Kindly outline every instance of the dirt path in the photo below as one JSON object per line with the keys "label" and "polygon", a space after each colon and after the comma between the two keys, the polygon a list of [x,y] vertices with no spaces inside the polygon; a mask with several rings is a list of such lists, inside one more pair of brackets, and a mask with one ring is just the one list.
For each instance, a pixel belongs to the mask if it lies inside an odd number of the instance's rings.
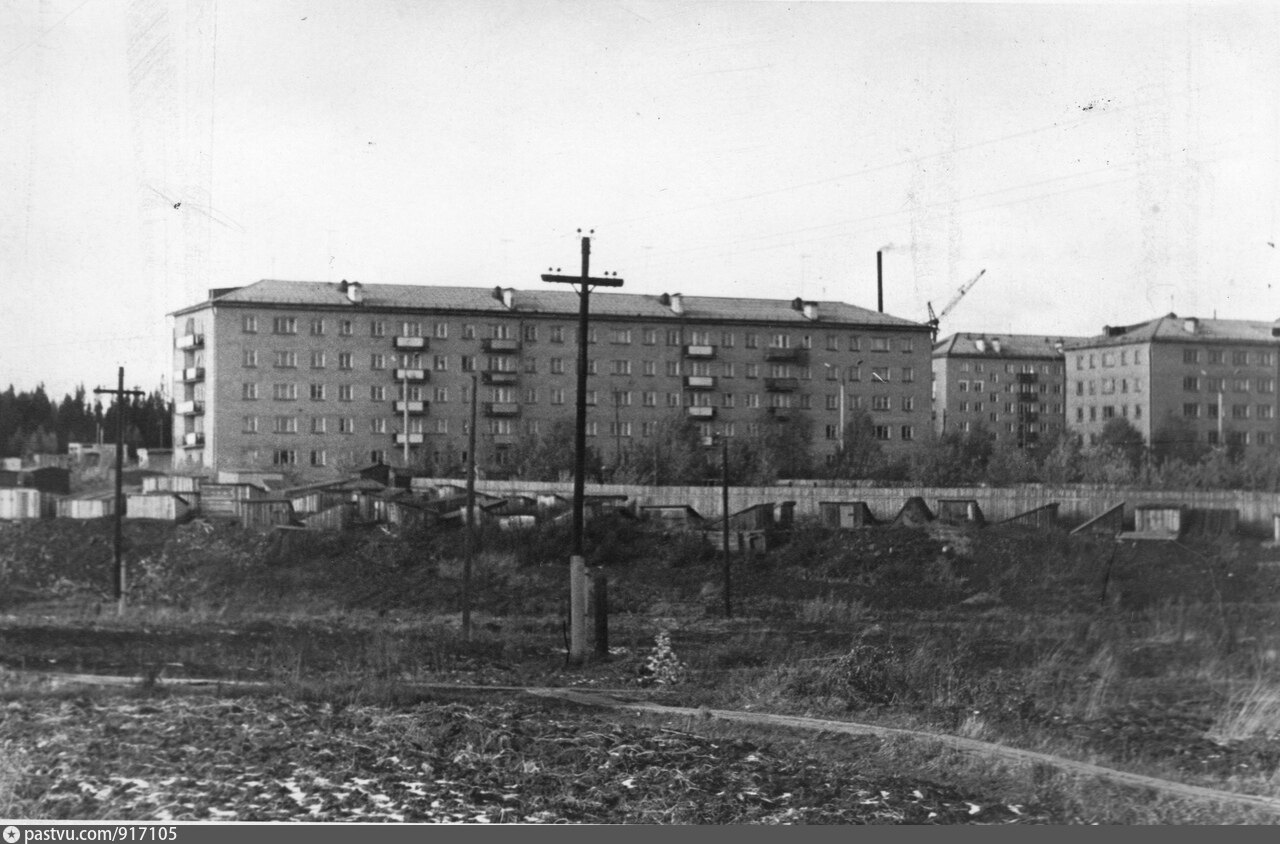
{"label": "dirt path", "polygon": [[925,741],[935,741],[956,749],[986,757],[1046,765],[1083,776],[1091,776],[1115,783],[1150,789],[1190,799],[1230,803],[1269,810],[1280,814],[1280,800],[1184,784],[1036,752],[951,735],[816,718],[727,710],[680,707],[643,702],[628,702],[599,693],[572,689],[544,688],[526,690],[531,694],[595,706],[693,718],[710,718],[750,724],[781,726],[823,732],[876,736],[881,738],[902,737]]}
{"label": "dirt path", "polygon": [[[1241,805],[1280,813],[1280,799],[1224,791],[1165,780],[1060,757],[952,735],[844,721],[743,711],[671,706],[641,701],[626,701],[602,692],[568,688],[505,686],[436,683],[408,685],[416,689],[522,693],[596,707],[699,719],[719,719],[724,721],[854,735],[868,735],[884,738],[900,737],[920,741],[932,741],[987,758],[1045,765],[1082,776],[1090,776],[1114,783],[1153,790],[1189,799]],[[32,672],[12,672],[10,676],[39,677],[55,686],[74,685],[137,686],[138,677]],[[157,683],[194,687],[215,687],[221,690],[244,688],[262,688],[271,684],[259,682],[209,680],[193,678],[162,678]]]}

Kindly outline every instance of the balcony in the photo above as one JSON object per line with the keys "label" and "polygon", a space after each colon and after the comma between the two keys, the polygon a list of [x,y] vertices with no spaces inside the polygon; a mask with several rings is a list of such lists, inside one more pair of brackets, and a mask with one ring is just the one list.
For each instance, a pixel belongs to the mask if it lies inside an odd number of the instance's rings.
{"label": "balcony", "polygon": [[769,417],[777,421],[786,421],[790,419],[792,414],[792,408],[780,407],[767,407],[766,412]]}
{"label": "balcony", "polygon": [[401,433],[395,433],[395,444],[400,445],[405,444],[407,436],[407,442],[412,445],[422,444],[426,436],[422,433],[411,433],[407,434]]}
{"label": "balcony", "polygon": [[1017,373],[1016,378],[1017,383],[1021,384],[1038,383],[1038,373]]}
{"label": "balcony", "polygon": [[494,353],[517,353],[521,350],[520,341],[514,339],[490,338],[482,341],[482,347],[485,352]]}
{"label": "balcony", "polygon": [[808,362],[808,355],[807,350],[798,348],[794,349],[790,348],[784,348],[772,347],[765,350],[765,361],[786,362],[802,364]]}
{"label": "balcony", "polygon": [[715,357],[716,347],[711,345],[686,345],[684,348],[684,356],[690,358],[710,359]]}
{"label": "balcony", "polygon": [[717,408],[708,406],[695,406],[687,408],[687,415],[692,418],[699,419],[711,419],[715,417]]}
{"label": "balcony", "polygon": [[764,378],[766,391],[771,392],[794,392],[799,389],[799,378]]}
{"label": "balcony", "polygon": [[512,385],[518,383],[519,373],[512,371],[487,371],[482,373],[482,383],[490,385]]}
{"label": "balcony", "polygon": [[1018,392],[1016,400],[1021,403],[1033,403],[1039,401],[1039,394],[1031,392]]}
{"label": "balcony", "polygon": [[424,381],[428,380],[429,376],[427,371],[423,369],[408,369],[398,368],[394,370],[394,378],[398,381]]}
{"label": "balcony", "polygon": [[411,414],[421,414],[427,412],[427,402],[420,400],[398,400],[394,402],[394,408],[397,413],[402,413],[407,412]]}
{"label": "balcony", "polygon": [[414,336],[398,336],[394,338],[393,347],[398,350],[411,350],[422,351],[428,348],[427,338]]}
{"label": "balcony", "polygon": [[484,405],[484,413],[486,417],[511,417],[518,416],[520,412],[520,408],[519,404],[512,402],[486,402]]}
{"label": "balcony", "polygon": [[205,377],[205,368],[200,365],[195,367],[190,367],[180,370],[178,374],[179,380],[186,382],[190,382],[203,381]]}
{"label": "balcony", "polygon": [[183,442],[184,446],[199,446],[204,444],[204,432],[189,432],[184,435]]}
{"label": "balcony", "polygon": [[189,350],[204,347],[204,333],[193,333],[187,334],[177,338],[176,343],[176,348],[180,350]]}
{"label": "balcony", "polygon": [[517,438],[515,434],[491,434],[493,444],[497,446],[510,446],[515,445]]}
{"label": "balcony", "polygon": [[692,390],[714,390],[716,385],[716,379],[712,376],[686,376],[684,380],[686,388]]}
{"label": "balcony", "polygon": [[176,408],[178,414],[183,415],[196,415],[204,413],[204,402],[200,400],[192,400],[177,403]]}

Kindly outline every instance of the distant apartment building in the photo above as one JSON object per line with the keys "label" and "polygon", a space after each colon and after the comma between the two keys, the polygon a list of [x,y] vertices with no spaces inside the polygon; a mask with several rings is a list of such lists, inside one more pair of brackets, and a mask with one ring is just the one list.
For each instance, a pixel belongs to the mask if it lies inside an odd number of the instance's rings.
{"label": "distant apartment building", "polygon": [[[486,468],[501,469],[521,434],[544,435],[556,421],[574,419],[578,296],[572,291],[303,282],[264,280],[244,287],[211,290],[208,300],[175,312],[174,352],[176,393],[175,461],[228,470],[269,465],[317,470],[373,462],[401,463],[407,440],[410,465],[453,465],[466,458],[472,377],[480,379],[477,461]],[[587,434],[589,445],[606,459],[653,444],[665,419],[691,418],[703,434],[748,437],[784,420],[808,420],[816,459],[831,458],[840,440],[839,423],[847,409],[865,408],[872,416],[875,434],[890,451],[909,447],[929,434],[928,326],[840,302],[596,293],[591,298]]]}
{"label": "distant apartment building", "polygon": [[1104,327],[1103,334],[1067,344],[1068,385],[1067,408],[1069,426],[1083,434],[1086,442],[1094,442],[1110,418],[1127,418],[1150,444],[1166,422],[1176,418],[1191,428],[1199,442],[1212,445],[1271,446],[1276,444],[1278,417],[1276,383],[1280,373],[1277,353],[1280,349],[1280,323],[1271,322],[1180,317],[1172,313],[1137,325]]}
{"label": "distant apartment building", "polygon": [[1056,439],[1066,425],[1066,378],[1063,352],[1066,341],[1081,339],[1039,335],[956,333],[935,344],[932,353],[934,427],[938,434],[982,428],[994,434],[997,441],[1025,448]]}

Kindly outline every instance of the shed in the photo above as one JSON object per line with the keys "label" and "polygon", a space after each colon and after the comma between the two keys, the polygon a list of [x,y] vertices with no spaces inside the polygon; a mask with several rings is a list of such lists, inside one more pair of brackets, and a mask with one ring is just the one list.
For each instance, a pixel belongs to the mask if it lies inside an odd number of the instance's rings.
{"label": "shed", "polygon": [[162,492],[167,492],[180,494],[200,492],[203,479],[199,476],[185,475],[159,475],[144,478],[142,482],[142,489],[143,493]]}
{"label": "shed", "polygon": [[66,498],[56,501],[56,515],[60,518],[85,519],[94,519],[114,515],[115,509],[114,492],[99,495]]}
{"label": "shed", "polygon": [[877,523],[867,504],[863,501],[839,502],[819,502],[819,512],[822,523],[829,527],[841,529],[857,529],[871,526]]}
{"label": "shed", "polygon": [[189,502],[177,494],[166,492],[154,493],[130,493],[126,496],[124,517],[128,519],[144,519],[177,522],[186,518],[194,511]]}
{"label": "shed", "polygon": [[327,507],[321,510],[305,515],[302,519],[302,524],[306,529],[315,531],[336,530],[344,530],[352,520],[353,508],[350,502],[346,502]]}
{"label": "shed", "polygon": [[20,486],[24,475],[20,469],[4,469],[0,471],[0,487],[9,488],[15,488]]}
{"label": "shed", "polygon": [[1182,534],[1186,509],[1181,505],[1157,504],[1141,504],[1134,507],[1134,533],[1163,536],[1169,538],[1176,538]]}
{"label": "shed", "polygon": [[216,518],[238,518],[237,502],[266,498],[266,491],[256,485],[245,483],[204,483],[201,488],[201,511],[203,515]]}
{"label": "shed", "polygon": [[47,498],[40,490],[28,488],[0,488],[0,519],[34,519],[54,515],[55,509],[52,498]]}
{"label": "shed", "polygon": [[892,522],[893,526],[922,527],[933,521],[934,516],[922,497],[913,496],[908,499]]}
{"label": "shed", "polygon": [[1234,508],[1188,508],[1185,514],[1184,530],[1187,534],[1203,536],[1230,535],[1234,534],[1238,531],[1239,523],[1239,510]]}
{"label": "shed", "polygon": [[657,526],[667,530],[678,529],[697,529],[701,527],[704,518],[690,505],[681,505],[663,504],[661,505],[643,505],[640,509],[642,518]]}
{"label": "shed", "polygon": [[288,499],[259,497],[259,498],[236,500],[235,505],[236,515],[245,528],[265,528],[292,524],[294,520],[293,508]]}
{"label": "shed", "polygon": [[20,457],[5,457],[0,460],[0,470],[6,471],[17,472],[22,469],[22,461]]}
{"label": "shed", "polygon": [[938,499],[937,520],[952,524],[959,524],[982,525],[985,521],[982,511],[976,499]]}

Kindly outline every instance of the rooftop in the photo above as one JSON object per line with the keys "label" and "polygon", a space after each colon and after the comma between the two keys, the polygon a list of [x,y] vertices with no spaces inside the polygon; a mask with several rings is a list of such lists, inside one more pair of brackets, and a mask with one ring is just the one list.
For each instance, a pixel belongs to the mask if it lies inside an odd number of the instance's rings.
{"label": "rooftop", "polygon": [[1280,343],[1280,321],[1260,321],[1179,317],[1174,312],[1148,321],[1128,326],[1104,326],[1102,334],[1093,337],[1081,338],[1067,344],[1068,349],[1090,348],[1130,344],[1137,342],[1190,342],[1194,343],[1239,342],[1275,344]]}
{"label": "rooftop", "polygon": [[1015,334],[958,333],[937,342],[933,349],[933,357],[962,356],[1012,358],[1038,358],[1053,359],[1061,357],[1064,345],[1087,338],[1056,335],[1051,336]]}
{"label": "rooftop", "polygon": [[[576,317],[579,306],[579,295],[571,289],[516,289],[359,283],[360,303],[353,302],[346,293],[347,283],[292,281],[265,279],[244,287],[212,290],[210,300],[175,311],[176,316],[210,305],[237,305],[292,306],[357,311],[415,310],[427,312],[463,312],[471,314],[520,314]],[[927,325],[842,302],[758,299],[750,298],[631,294],[594,291],[591,297],[591,311],[596,317],[653,320],[673,319],[678,316],[672,305],[678,302],[681,316],[693,322],[722,320],[810,325],[818,323],[927,330]],[[816,306],[816,321],[806,316],[803,306]]]}

